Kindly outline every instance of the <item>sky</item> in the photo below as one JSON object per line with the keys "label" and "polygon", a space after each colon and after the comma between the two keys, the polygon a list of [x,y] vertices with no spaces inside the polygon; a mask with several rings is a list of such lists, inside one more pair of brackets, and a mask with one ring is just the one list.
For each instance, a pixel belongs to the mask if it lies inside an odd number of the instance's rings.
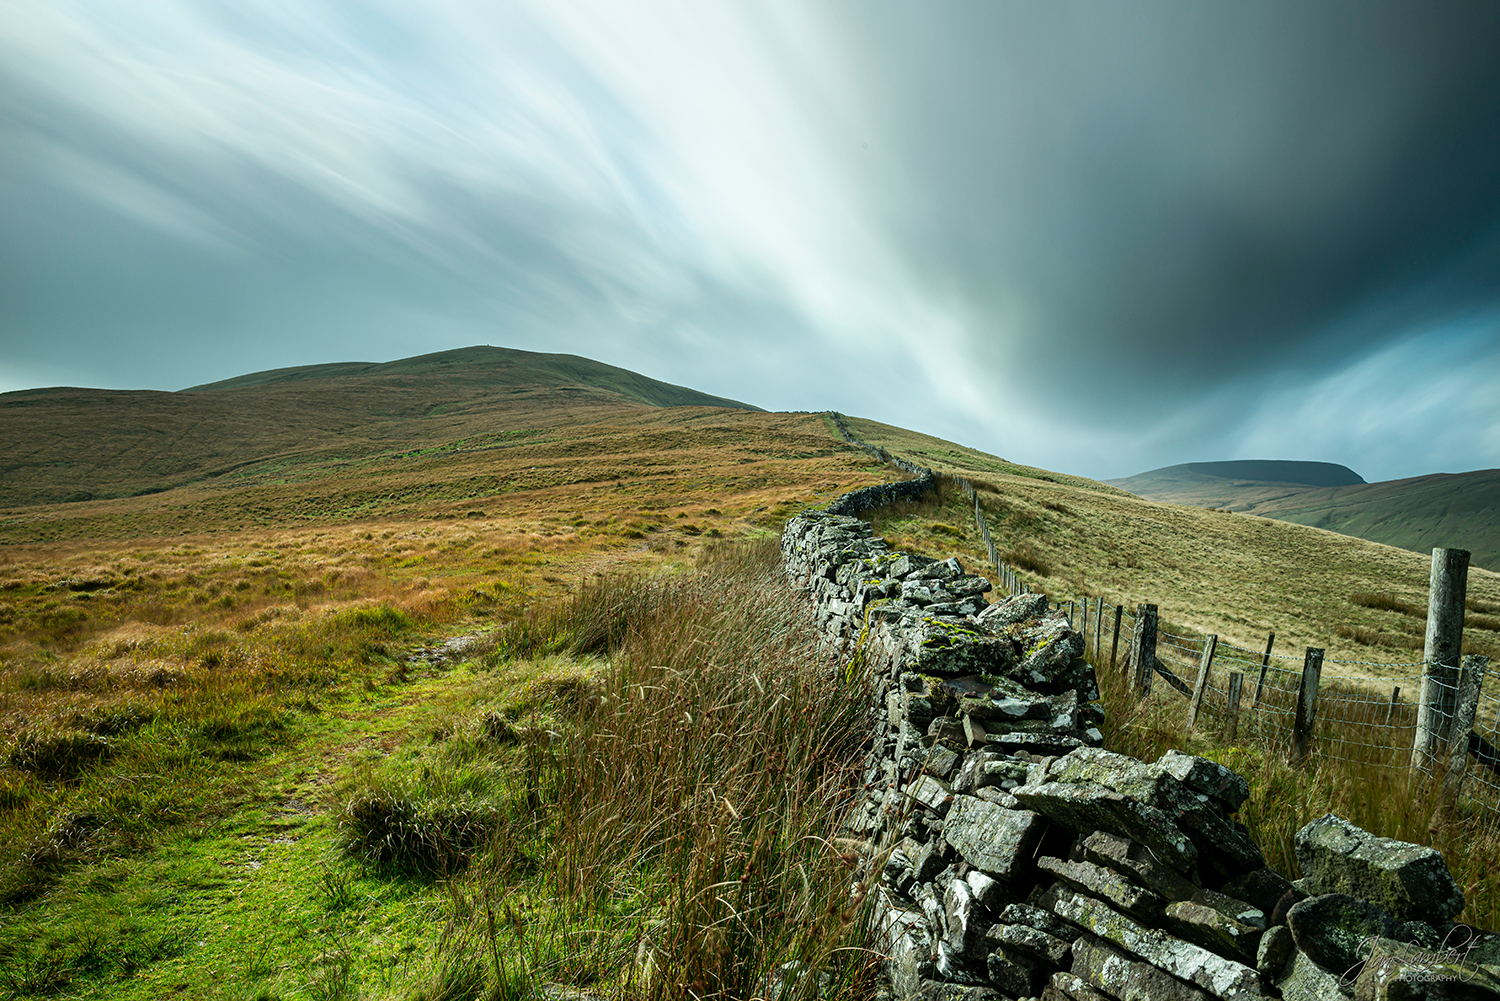
{"label": "sky", "polygon": [[0,392],[51,385],[173,390],[263,369],[336,361],[381,361],[476,344],[578,354],[770,409],[844,411],[952,439],[1027,464],[1106,479],[1180,462],[1260,457],[1341,462],[1372,480],[1500,466],[1500,5],[1490,2],[1176,2],[781,0],[421,0],[0,0]]}

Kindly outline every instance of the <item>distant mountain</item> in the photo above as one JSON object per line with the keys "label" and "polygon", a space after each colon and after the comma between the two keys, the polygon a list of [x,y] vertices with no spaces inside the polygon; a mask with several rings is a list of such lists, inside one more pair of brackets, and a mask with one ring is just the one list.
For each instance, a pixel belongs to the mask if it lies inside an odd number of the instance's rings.
{"label": "distant mountain", "polygon": [[271,370],[173,392],[96,390],[62,387],[0,394],[0,505],[14,506],[151,493],[253,467],[292,475],[311,458],[352,458],[477,436],[486,439],[544,425],[555,428],[611,410],[672,407],[761,408],[651,379],[631,371],[579,357],[479,346],[384,363],[353,362]]}
{"label": "distant mountain", "polygon": [[1500,470],[1484,470],[1459,474],[1438,474],[1369,484],[1347,467],[1330,463],[1265,460],[1181,464],[1105,482],[1151,500],[1243,512],[1326,529],[1423,553],[1439,545],[1471,550],[1474,565],[1500,570]]}

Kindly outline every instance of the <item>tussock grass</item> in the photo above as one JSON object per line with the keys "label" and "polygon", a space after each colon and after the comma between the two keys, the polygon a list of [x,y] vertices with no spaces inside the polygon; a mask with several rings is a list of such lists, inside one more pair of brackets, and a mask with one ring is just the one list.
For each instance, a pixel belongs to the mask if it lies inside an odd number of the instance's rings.
{"label": "tussock grass", "polygon": [[[1213,759],[1247,776],[1252,793],[1238,816],[1260,844],[1271,867],[1292,879],[1301,876],[1293,849],[1296,830],[1330,811],[1377,835],[1430,845],[1442,852],[1456,881],[1465,891],[1467,905],[1459,920],[1482,929],[1500,929],[1500,888],[1492,876],[1500,867],[1500,818],[1472,803],[1438,814],[1440,778],[1411,777],[1408,747],[1398,746],[1414,728],[1416,708],[1408,699],[1393,703],[1375,698],[1362,686],[1325,679],[1318,698],[1318,726],[1307,767],[1293,768],[1288,763],[1288,718],[1295,706],[1295,693],[1285,688],[1267,687],[1260,712],[1245,712],[1232,739],[1221,709],[1209,703],[1196,731],[1185,728],[1186,700],[1161,683],[1144,702],[1133,693],[1126,671],[1109,672],[1106,666],[1097,671],[1106,712],[1105,747],[1150,761],[1171,747]],[[1249,708],[1256,678],[1247,675],[1244,706]]]}
{"label": "tussock grass", "polygon": [[1408,601],[1403,600],[1390,592],[1354,592],[1349,599],[1352,604],[1377,610],[1392,611],[1411,616],[1425,617],[1426,609]]}
{"label": "tussock grass", "polygon": [[[852,770],[862,758],[863,686],[818,652],[805,601],[787,590],[779,572],[779,549],[770,539],[760,545],[718,548],[697,573],[650,578],[598,578],[561,606],[510,626],[496,644],[502,657],[606,655],[604,666],[552,705],[562,731],[548,742],[534,726],[515,752],[531,757],[518,789],[535,805],[533,824],[546,849],[534,876],[498,841],[473,857],[471,872],[455,892],[453,913],[422,997],[519,997],[552,980],[644,998],[743,998],[764,990],[763,977],[789,962],[819,972],[828,997],[854,996],[866,985],[871,963],[860,949],[862,890],[850,891],[855,859],[850,847],[832,841],[840,812],[850,803]],[[812,996],[820,977],[792,978],[784,997]]]}

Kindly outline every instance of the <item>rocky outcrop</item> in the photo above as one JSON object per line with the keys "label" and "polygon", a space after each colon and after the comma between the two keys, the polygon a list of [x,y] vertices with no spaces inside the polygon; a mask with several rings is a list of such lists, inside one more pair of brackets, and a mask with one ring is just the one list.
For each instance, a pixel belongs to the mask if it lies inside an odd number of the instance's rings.
{"label": "rocky outcrop", "polygon": [[[989,583],[952,559],[940,561],[893,551],[860,519],[812,510],[789,521],[782,541],[785,573],[814,600],[826,643],[842,662],[863,665],[871,688],[870,737],[858,805],[841,833],[859,844],[875,878],[870,931],[895,997],[993,1001],[1042,998],[1054,1001],[1193,999],[1496,997],[1500,940],[1483,934],[1460,956],[1443,946],[1464,901],[1437,852],[1373,837],[1334,817],[1321,818],[1297,835],[1297,851],[1307,876],[1300,887],[1267,868],[1260,849],[1235,817],[1250,791],[1243,777],[1209,760],[1171,750],[1150,764],[1103,750],[1097,686],[1078,631],[1043,596],[1027,594],[988,602]],[[1455,994],[1457,969],[1475,970]]]}

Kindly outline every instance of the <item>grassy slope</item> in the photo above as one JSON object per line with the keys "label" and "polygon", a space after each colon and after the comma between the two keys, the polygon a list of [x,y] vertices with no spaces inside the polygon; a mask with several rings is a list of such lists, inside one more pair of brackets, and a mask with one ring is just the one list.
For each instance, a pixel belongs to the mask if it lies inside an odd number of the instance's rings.
{"label": "grassy slope", "polygon": [[[1102,484],[1013,465],[956,445],[857,419],[852,426],[867,440],[971,478],[978,487],[998,549],[1030,548],[1047,571],[1022,573],[1033,587],[1063,601],[1088,595],[1105,596],[1112,603],[1156,602],[1165,621],[1188,632],[1219,634],[1221,641],[1262,650],[1267,632],[1276,631],[1278,652],[1300,654],[1305,646],[1324,647],[1330,660],[1405,662],[1419,661],[1430,560],[1428,556],[1320,529],[1253,516],[1150,501]],[[947,544],[978,568],[986,563],[984,550],[962,495],[954,494],[935,534],[927,521],[894,522],[887,530],[903,541],[929,551]],[[1469,598],[1482,607],[1500,606],[1500,575],[1475,568],[1469,576]],[[1417,609],[1417,615],[1356,604],[1351,596],[1385,591]],[[1500,633],[1484,628],[1469,629],[1466,650],[1500,655]],[[1360,667],[1342,673],[1382,674],[1377,668]],[[1475,621],[1499,624],[1492,615]]]}
{"label": "grassy slope", "polygon": [[1297,484],[1229,479],[1179,471],[1180,466],[1110,482],[1150,500],[1204,507],[1218,507],[1321,528],[1419,552],[1429,552],[1435,545],[1470,549],[1475,565],[1500,569],[1500,470],[1484,470],[1460,474],[1437,474],[1392,481],[1331,487],[1309,487]]}
{"label": "grassy slope", "polygon": [[[228,475],[276,480],[301,469],[462,441],[475,448],[504,442],[536,430],[590,421],[599,409],[622,411],[684,406],[756,410],[739,403],[652,380],[628,371],[566,355],[545,355],[494,348],[471,348],[384,364],[325,365],[255,374],[178,393],[60,388],[0,394],[0,505],[22,505],[126,496],[210,481]],[[536,412],[547,414],[540,422],[527,421]]]}

